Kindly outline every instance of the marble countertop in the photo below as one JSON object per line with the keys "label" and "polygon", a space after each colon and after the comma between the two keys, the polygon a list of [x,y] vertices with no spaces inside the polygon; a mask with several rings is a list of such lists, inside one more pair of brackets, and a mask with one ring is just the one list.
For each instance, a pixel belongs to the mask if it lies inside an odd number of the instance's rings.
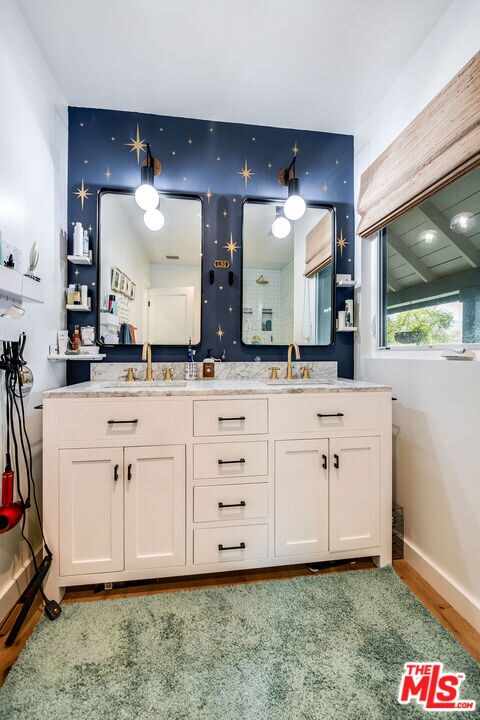
{"label": "marble countertop", "polygon": [[391,387],[372,383],[347,379],[337,378],[323,381],[309,381],[304,384],[301,380],[293,380],[288,385],[282,380],[277,383],[256,379],[228,379],[202,380],[188,381],[183,385],[165,382],[151,384],[146,383],[117,384],[113,381],[91,381],[49,390],[43,393],[44,399],[59,398],[133,397],[204,396],[227,395],[249,395],[328,393],[369,392],[391,392]]}

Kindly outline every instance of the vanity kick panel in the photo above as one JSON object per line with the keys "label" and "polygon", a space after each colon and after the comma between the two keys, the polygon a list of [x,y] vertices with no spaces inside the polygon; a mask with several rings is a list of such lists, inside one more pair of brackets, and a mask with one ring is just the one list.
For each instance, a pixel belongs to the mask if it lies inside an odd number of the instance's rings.
{"label": "vanity kick panel", "polygon": [[199,444],[194,446],[194,476],[196,480],[211,478],[232,478],[246,476],[264,476],[268,473],[267,442],[251,441]]}
{"label": "vanity kick panel", "polygon": [[318,394],[313,397],[277,397],[272,400],[274,432],[292,434],[345,430],[351,431],[364,430],[373,430],[380,427],[381,417],[380,397],[375,393],[348,395],[342,393]]}
{"label": "vanity kick panel", "polygon": [[194,435],[199,437],[250,434],[264,434],[268,432],[268,405],[266,399],[258,399],[250,400],[236,399],[230,400],[194,401]]}
{"label": "vanity kick panel", "polygon": [[268,514],[268,485],[264,483],[194,487],[194,522],[206,522],[266,518]]}

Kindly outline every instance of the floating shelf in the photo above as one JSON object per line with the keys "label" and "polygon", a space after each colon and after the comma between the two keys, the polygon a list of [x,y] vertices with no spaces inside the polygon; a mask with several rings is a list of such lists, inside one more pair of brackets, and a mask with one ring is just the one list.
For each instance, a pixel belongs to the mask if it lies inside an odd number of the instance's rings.
{"label": "floating shelf", "polygon": [[353,332],[357,331],[358,328],[356,327],[347,327],[349,328],[345,328],[339,329],[337,328],[336,332]]}
{"label": "floating shelf", "polygon": [[336,286],[339,287],[355,287],[357,286],[357,282],[354,280],[350,280],[352,281],[341,281],[336,283]]}
{"label": "floating shelf", "polygon": [[80,255],[82,256],[74,255],[67,255],[67,260],[72,263],[78,265],[93,265],[92,257],[92,253],[90,250],[88,256]]}
{"label": "floating shelf", "polygon": [[12,295],[26,302],[43,302],[44,298],[44,287],[42,283],[31,278],[13,269],[0,267],[0,295],[8,296]]}
{"label": "floating shelf", "polygon": [[105,354],[96,354],[82,353],[80,354],[68,354],[62,355],[58,354],[48,355],[47,358],[50,362],[69,361],[85,361],[92,362],[99,361],[103,360],[106,356]]}
{"label": "floating shelf", "polygon": [[87,306],[77,305],[73,305],[67,304],[66,307],[67,310],[77,312],[90,312],[91,310],[91,302],[89,297],[88,305]]}

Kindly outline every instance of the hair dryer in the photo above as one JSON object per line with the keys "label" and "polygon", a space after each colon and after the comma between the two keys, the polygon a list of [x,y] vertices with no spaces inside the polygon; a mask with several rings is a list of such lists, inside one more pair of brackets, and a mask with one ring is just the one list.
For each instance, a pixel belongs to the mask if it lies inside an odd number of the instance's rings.
{"label": "hair dryer", "polygon": [[23,504],[19,501],[13,503],[13,495],[14,473],[8,465],[2,477],[2,503],[0,507],[0,534],[1,534],[11,529],[18,524],[23,514]]}

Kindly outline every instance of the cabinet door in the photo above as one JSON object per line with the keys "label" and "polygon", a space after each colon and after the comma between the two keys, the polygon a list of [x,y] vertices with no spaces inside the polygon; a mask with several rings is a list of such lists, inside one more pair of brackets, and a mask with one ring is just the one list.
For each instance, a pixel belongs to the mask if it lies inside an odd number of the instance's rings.
{"label": "cabinet door", "polygon": [[59,457],[60,480],[59,487],[59,525],[60,571],[61,576],[123,570],[124,561],[123,550],[123,450],[119,448],[60,450]]}
{"label": "cabinet door", "polygon": [[171,446],[133,447],[125,448],[125,569],[146,569],[185,565],[185,445]]}
{"label": "cabinet door", "polygon": [[359,437],[357,438],[334,439],[330,440],[330,520],[329,547],[330,551],[353,550],[378,546],[380,539],[380,441],[378,437]]}
{"label": "cabinet door", "polygon": [[276,441],[275,511],[275,556],[301,555],[326,551],[328,547],[328,472],[327,468],[328,448],[328,440]]}

